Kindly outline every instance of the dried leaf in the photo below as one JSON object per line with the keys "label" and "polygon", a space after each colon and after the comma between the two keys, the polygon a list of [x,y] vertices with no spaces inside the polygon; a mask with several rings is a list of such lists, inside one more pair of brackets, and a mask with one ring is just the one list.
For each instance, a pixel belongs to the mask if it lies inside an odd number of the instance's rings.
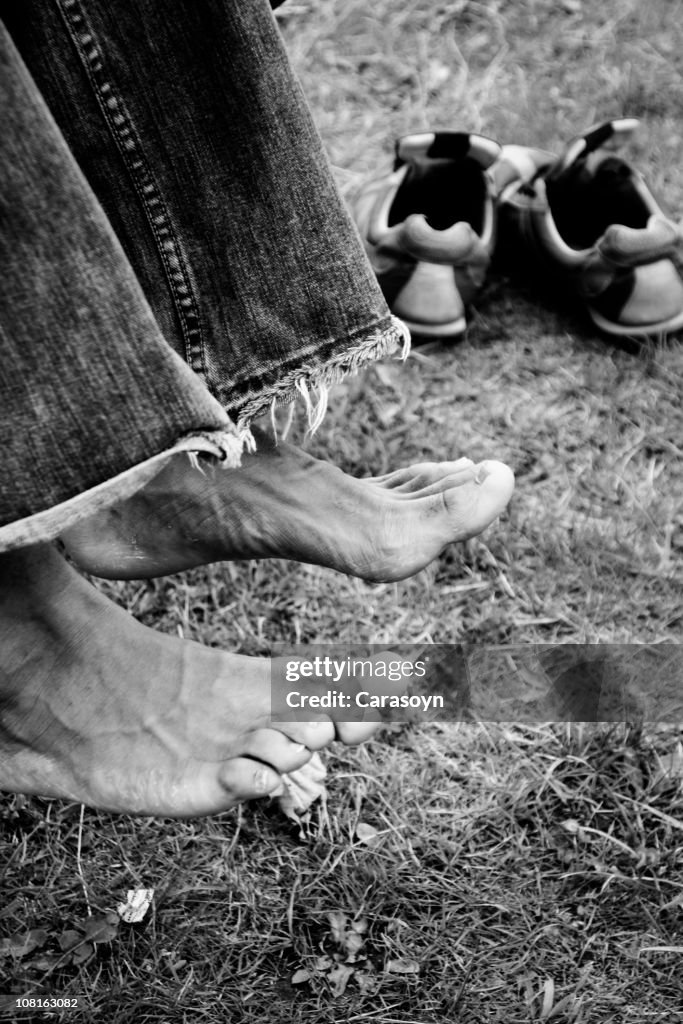
{"label": "dried leaf", "polygon": [[327,793],[324,781],[327,771],[319,755],[316,751],[307,763],[300,768],[288,773],[283,773],[281,786],[270,795],[277,797],[280,808],[284,814],[291,819],[298,822],[299,817],[304,814],[317,799],[324,799]]}
{"label": "dried leaf", "polygon": [[330,984],[333,997],[341,996],[344,992],[350,979],[354,972],[354,968],[346,965],[341,964],[330,971],[327,977]]}
{"label": "dried leaf", "polygon": [[25,932],[17,933],[4,939],[0,940],[0,956],[7,955],[20,959],[26,956],[35,949],[44,945],[49,935],[45,929],[32,929]]}
{"label": "dried leaf", "polygon": [[127,923],[138,923],[143,920],[151,904],[154,893],[154,889],[150,889],[140,888],[141,889],[128,890],[126,902],[119,904],[117,911],[120,918]]}
{"label": "dried leaf", "polygon": [[360,822],[356,828],[355,833],[358,840],[366,845],[371,846],[375,845],[379,840],[378,831],[376,827],[366,823]]}
{"label": "dried leaf", "polygon": [[304,983],[310,980],[311,978],[310,972],[303,967],[295,972],[291,979],[291,984],[295,985]]}
{"label": "dried leaf", "polygon": [[47,971],[52,969],[55,965],[59,963],[61,959],[61,955],[53,954],[46,954],[39,956],[39,958],[32,961],[31,966],[35,971]]}
{"label": "dried leaf", "polygon": [[399,958],[388,961],[385,967],[387,973],[407,975],[418,974],[420,969],[418,962],[412,959]]}
{"label": "dried leaf", "polygon": [[73,964],[77,965],[82,963],[89,959],[94,954],[94,946],[88,942],[84,942],[81,946],[77,947],[73,952],[71,958]]}
{"label": "dried leaf", "polygon": [[58,940],[59,948],[65,951],[79,944],[82,940],[82,934],[74,930],[67,930],[59,936]]}
{"label": "dried leaf", "polygon": [[378,980],[375,975],[365,972],[357,970],[354,975],[354,980],[362,994],[373,994],[378,986]]}
{"label": "dried leaf", "polygon": [[102,916],[89,917],[85,925],[85,937],[94,944],[111,941],[117,935],[118,920],[115,914],[110,913]]}
{"label": "dried leaf", "polygon": [[352,960],[362,947],[364,943],[364,938],[355,931],[351,930],[346,933],[345,946],[349,955],[349,959]]}
{"label": "dried leaf", "polygon": [[333,939],[339,945],[344,945],[345,943],[347,920],[346,914],[340,911],[333,911],[328,914],[328,918]]}

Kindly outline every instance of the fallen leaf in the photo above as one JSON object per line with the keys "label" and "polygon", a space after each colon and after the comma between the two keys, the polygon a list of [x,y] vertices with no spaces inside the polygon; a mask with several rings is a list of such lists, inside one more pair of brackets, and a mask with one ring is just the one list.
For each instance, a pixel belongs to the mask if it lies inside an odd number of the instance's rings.
{"label": "fallen leaf", "polygon": [[311,976],[308,970],[301,968],[295,972],[291,979],[291,984],[295,985],[304,983],[310,980]]}
{"label": "fallen leaf", "polygon": [[84,929],[86,939],[93,944],[111,941],[117,935],[118,920],[115,914],[111,913],[101,916],[88,918]]}
{"label": "fallen leaf", "polygon": [[407,975],[418,974],[420,969],[418,962],[412,959],[406,959],[401,958],[388,961],[385,967],[385,971],[389,973]]}
{"label": "fallen leaf", "polygon": [[79,944],[82,940],[82,934],[74,930],[67,930],[59,936],[58,941],[59,947],[64,951],[66,951],[74,946]]}
{"label": "fallen leaf", "polygon": [[77,947],[73,952],[71,956],[72,963],[76,965],[83,963],[93,955],[95,947],[88,942],[84,942],[81,946]]}
{"label": "fallen leaf", "polygon": [[327,791],[324,782],[327,773],[325,765],[316,751],[307,763],[300,768],[288,773],[283,773],[281,786],[270,794],[277,798],[280,808],[287,817],[298,822],[299,817],[305,813],[316,800],[325,798]]}
{"label": "fallen leaf", "polygon": [[350,930],[346,932],[345,945],[349,956],[349,960],[353,960],[364,944],[364,939],[360,933]]}
{"label": "fallen leaf", "polygon": [[341,964],[331,970],[327,976],[330,984],[333,997],[337,997],[343,994],[354,971],[354,968],[346,965]]}
{"label": "fallen leaf", "polygon": [[360,971],[356,971],[354,975],[354,980],[362,994],[373,994],[378,986],[378,981],[377,977],[369,973]]}
{"label": "fallen leaf", "polygon": [[328,918],[333,939],[339,945],[344,945],[345,941],[346,933],[347,918],[346,914],[340,911],[333,911],[328,914]]}
{"label": "fallen leaf", "polygon": [[151,904],[154,893],[154,889],[150,889],[140,888],[141,889],[128,890],[126,902],[119,904],[117,911],[119,916],[124,922],[133,924],[141,922],[144,918]]}
{"label": "fallen leaf", "polygon": [[27,955],[35,949],[43,945],[47,941],[48,935],[46,929],[32,929],[25,932],[17,933],[4,939],[0,940],[0,955],[9,955],[17,959],[20,959]]}
{"label": "fallen leaf", "polygon": [[55,965],[59,963],[62,958],[60,955],[54,954],[45,954],[32,961],[31,967],[35,970],[40,971],[47,971],[52,969]]}
{"label": "fallen leaf", "polygon": [[355,833],[358,840],[366,845],[371,846],[375,845],[379,839],[377,828],[367,823],[359,822],[356,828]]}

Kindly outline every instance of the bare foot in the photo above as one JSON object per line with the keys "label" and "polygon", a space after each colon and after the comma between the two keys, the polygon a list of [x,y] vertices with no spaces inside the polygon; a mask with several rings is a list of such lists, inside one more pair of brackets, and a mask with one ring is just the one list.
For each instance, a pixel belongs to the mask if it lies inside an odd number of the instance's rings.
{"label": "bare foot", "polygon": [[226,469],[205,457],[199,471],[184,454],[177,455],[151,482],[131,498],[70,529],[61,538],[71,556],[84,570],[108,578],[143,578],[159,576],[216,561],[274,557],[319,564],[371,581],[380,582],[407,578],[428,564],[451,542],[461,541],[480,533],[502,512],[512,495],[514,476],[506,465],[492,460],[475,466],[469,459],[415,465],[387,476],[358,480],[284,442],[277,445],[260,431],[257,452],[245,456],[240,469]]}
{"label": "bare foot", "polygon": [[0,556],[0,789],[65,798],[113,811],[181,817],[214,813],[277,789],[281,773],[293,771],[308,761],[312,752],[339,738],[348,743],[360,742],[377,729],[372,723],[334,723],[320,714],[319,721],[270,724],[270,662],[226,653],[167,636],[144,627],[87,583],[50,547],[36,547]]}

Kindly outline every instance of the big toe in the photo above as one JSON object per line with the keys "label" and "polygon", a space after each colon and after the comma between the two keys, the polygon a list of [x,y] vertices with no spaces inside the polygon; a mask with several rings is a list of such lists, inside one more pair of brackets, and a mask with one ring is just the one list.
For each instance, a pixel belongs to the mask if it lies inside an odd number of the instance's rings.
{"label": "big toe", "polygon": [[515,483],[513,471],[505,464],[496,460],[487,460],[477,465],[474,481],[465,487],[448,488],[443,495],[443,500],[448,511],[451,530],[456,532],[451,540],[464,540],[477,535],[489,526],[503,511],[509,502],[513,492]]}
{"label": "big toe", "polygon": [[506,507],[514,491],[515,479],[512,469],[504,463],[496,460],[486,460],[477,466],[476,479],[484,490],[487,500],[491,502],[491,507],[496,506],[498,515]]}

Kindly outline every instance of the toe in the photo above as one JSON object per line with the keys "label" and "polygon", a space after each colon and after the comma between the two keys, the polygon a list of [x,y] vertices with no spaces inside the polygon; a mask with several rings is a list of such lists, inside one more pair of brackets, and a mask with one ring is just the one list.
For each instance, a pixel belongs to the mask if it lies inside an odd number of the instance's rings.
{"label": "toe", "polygon": [[488,460],[476,466],[476,480],[485,491],[487,499],[498,506],[499,512],[503,510],[509,502],[514,490],[515,480],[513,471],[505,464],[496,460]]}
{"label": "toe", "polygon": [[[362,743],[376,733],[388,714],[379,707],[373,707],[370,702],[370,698],[400,696],[406,693],[409,678],[405,677],[395,678],[389,667],[401,661],[394,651],[383,651],[373,657],[374,667],[372,675],[362,682],[364,696],[363,702],[356,701],[354,720],[335,721],[337,738],[347,745],[354,745]],[[380,672],[381,664],[386,667]],[[349,690],[354,685],[350,681]]]}
{"label": "toe", "polygon": [[294,741],[276,729],[264,728],[255,730],[250,734],[244,748],[244,753],[250,757],[264,762],[271,766],[278,772],[291,772],[304,765],[311,758],[311,751],[301,742]]}
{"label": "toe", "polygon": [[238,757],[225,762],[220,768],[218,777],[226,807],[232,806],[237,802],[262,797],[275,790],[281,785],[281,779],[278,773],[269,766],[246,757]]}
{"label": "toe", "polygon": [[499,516],[508,504],[514,489],[514,476],[509,467],[500,462],[490,460],[479,464],[476,468],[474,481],[465,487],[450,488],[444,491],[441,498],[435,497],[431,499],[441,502],[448,512],[454,534],[453,540],[463,540],[476,535],[481,532]]}
{"label": "toe", "polygon": [[376,721],[374,722],[336,722],[336,734],[338,739],[346,745],[357,745],[364,742],[375,734],[382,723]]}
{"label": "toe", "polygon": [[277,730],[283,733],[295,743],[303,744],[310,751],[319,750],[328,746],[335,738],[335,727],[328,717],[320,717],[316,720],[306,721],[278,721],[276,726]]}
{"label": "toe", "polygon": [[458,459],[460,460],[416,464],[403,471],[401,477],[389,485],[392,491],[413,495],[417,494],[429,487],[441,485],[445,477],[452,475],[465,475],[472,472],[474,464],[469,458]]}
{"label": "toe", "polygon": [[427,474],[431,473],[436,463],[425,462],[411,465],[392,472],[379,477],[369,478],[372,482],[381,484],[384,487],[392,489],[410,485],[417,477],[423,477]]}
{"label": "toe", "polygon": [[442,472],[434,476],[430,483],[423,480],[423,485],[418,489],[399,488],[395,493],[411,499],[427,497],[431,495],[443,493],[447,489],[458,487],[475,481],[477,466],[468,461],[468,465],[458,466],[452,463],[442,463]]}
{"label": "toe", "polygon": [[149,815],[163,815],[178,818],[189,818],[220,813],[229,809],[241,802],[262,797],[278,789],[281,784],[281,777],[272,767],[247,757],[237,757],[223,762],[198,764],[186,767],[181,776],[171,780],[167,777],[155,780],[144,788],[139,805],[127,798],[123,806],[117,801],[98,795],[97,806],[119,812]]}

